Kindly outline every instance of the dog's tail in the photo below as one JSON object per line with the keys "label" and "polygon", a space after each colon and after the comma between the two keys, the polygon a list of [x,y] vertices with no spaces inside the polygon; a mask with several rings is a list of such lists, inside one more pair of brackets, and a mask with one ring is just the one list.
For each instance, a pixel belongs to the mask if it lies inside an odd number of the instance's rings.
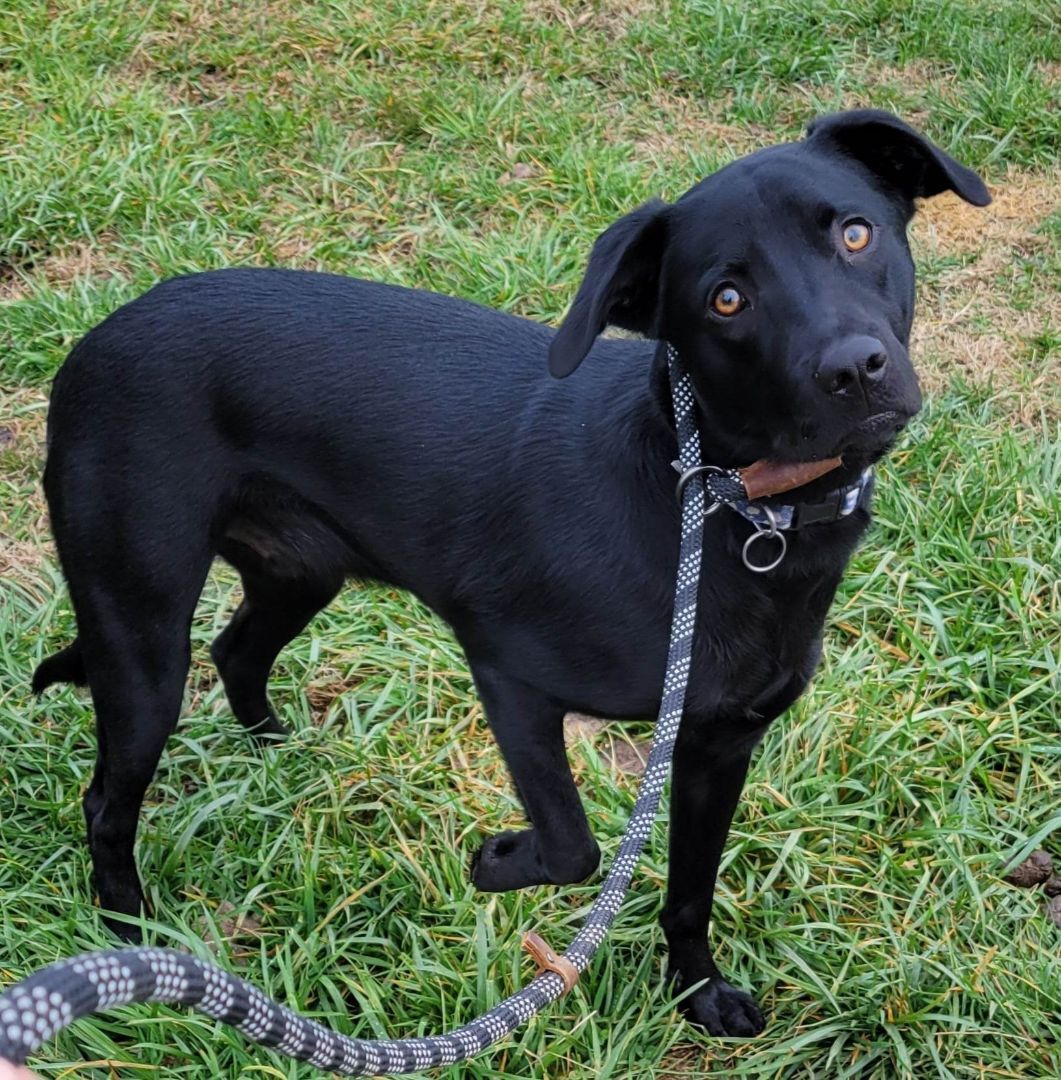
{"label": "dog's tail", "polygon": [[73,643],[52,656],[46,658],[35,670],[32,681],[33,692],[39,694],[56,682],[71,682],[77,685],[86,685],[87,678],[79,639],[75,639]]}

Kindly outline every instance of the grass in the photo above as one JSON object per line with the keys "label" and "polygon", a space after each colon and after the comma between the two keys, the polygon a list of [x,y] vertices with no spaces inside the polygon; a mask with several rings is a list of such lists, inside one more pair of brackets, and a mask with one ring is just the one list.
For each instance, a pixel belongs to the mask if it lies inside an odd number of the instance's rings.
{"label": "grass", "polygon": [[[11,0],[0,26],[0,942],[2,982],[75,950],[111,945],[91,903],[79,800],[93,765],[92,712],[82,692],[28,696],[31,667],[75,632],[38,492],[47,384],[71,344],[96,320],[164,275],[236,263],[312,266],[436,289],[551,321],[566,308],[593,236],[615,216],[655,193],[670,197],[740,152],[797,133],[814,112],[865,103],[898,110],[990,179],[998,199],[983,215],[947,198],[929,205],[913,234],[922,280],[917,351],[933,400],[880,477],[877,526],[855,559],[832,612],[823,667],[810,692],[770,733],[758,758],[725,857],[714,928],[720,961],[736,984],[756,990],[770,1017],[766,1034],[751,1042],[708,1039],[677,1019],[659,984],[665,957],[656,922],[666,867],[662,825],[611,941],[577,991],[494,1053],[443,1077],[1045,1078],[1061,1073],[1061,941],[1037,894],[1002,882],[999,866],[1042,845],[1061,857],[1061,596],[1061,403],[1056,374],[1061,343],[1058,90],[1061,33],[1050,5],[1021,0],[894,4],[883,0],[649,3],[642,0],[341,3],[96,2],[71,5]],[[317,1016],[359,1035],[431,1032],[473,1017],[528,976],[516,943],[531,926],[564,943],[594,895],[594,885],[491,898],[473,893],[465,872],[479,836],[520,820],[460,653],[445,627],[410,599],[382,589],[350,589],[281,656],[271,686],[293,739],[259,759],[231,718],[205,651],[238,600],[236,579],[219,567],[199,607],[188,708],[145,807],[139,853],[157,915],[157,940],[203,952],[210,937],[225,964]],[[42,1076],[293,1077],[309,1073],[198,1017],[155,1006],[81,1022],[36,1063]],[[572,751],[586,806],[607,852],[615,849],[634,789],[603,734],[589,730]]]}

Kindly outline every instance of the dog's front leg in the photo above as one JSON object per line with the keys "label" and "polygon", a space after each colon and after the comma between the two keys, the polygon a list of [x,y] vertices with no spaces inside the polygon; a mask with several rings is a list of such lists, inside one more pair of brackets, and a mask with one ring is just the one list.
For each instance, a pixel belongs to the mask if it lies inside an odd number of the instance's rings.
{"label": "dog's front leg", "polygon": [[539,884],[565,884],[583,881],[599,866],[600,850],[592,835],[570,770],[563,739],[564,706],[530,687],[508,677],[490,667],[473,661],[471,667],[492,729],[531,824],[531,829],[503,832],[487,839],[474,857],[471,873],[473,884],[484,891],[506,891]]}
{"label": "dog's front leg", "polygon": [[683,1014],[715,1036],[745,1036],[757,1034],[765,1027],[762,1015],[753,998],[726,982],[715,964],[707,936],[715,885],[721,855],[754,748],[766,726],[750,730],[747,722],[739,729],[722,721],[685,717],[675,749],[672,781],[668,893],[660,919],[669,945],[669,971],[677,992],[699,986],[679,1003]]}

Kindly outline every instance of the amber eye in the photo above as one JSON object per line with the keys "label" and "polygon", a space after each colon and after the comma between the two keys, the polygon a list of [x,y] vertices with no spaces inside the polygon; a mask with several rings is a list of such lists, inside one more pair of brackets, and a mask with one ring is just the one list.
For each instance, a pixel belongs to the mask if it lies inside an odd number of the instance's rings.
{"label": "amber eye", "polygon": [[872,230],[868,223],[856,219],[846,223],[843,228],[843,240],[847,249],[852,252],[857,252],[867,248],[872,238]]}
{"label": "amber eye", "polygon": [[717,289],[712,298],[711,303],[712,308],[717,314],[727,317],[734,315],[746,306],[746,300],[736,287],[730,284],[724,284]]}

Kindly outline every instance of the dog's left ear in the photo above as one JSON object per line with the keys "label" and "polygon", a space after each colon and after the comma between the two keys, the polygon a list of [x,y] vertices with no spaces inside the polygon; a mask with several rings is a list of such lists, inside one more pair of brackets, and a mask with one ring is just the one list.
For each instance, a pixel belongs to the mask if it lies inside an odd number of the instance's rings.
{"label": "dog's left ear", "polygon": [[808,143],[830,145],[858,160],[910,199],[933,196],[950,189],[974,206],[986,206],[992,201],[987,187],[977,174],[951,157],[907,124],[886,111],[867,109],[837,113],[814,120],[807,128]]}
{"label": "dog's left ear", "polygon": [[621,218],[602,233],[594,245],[585,274],[574,301],[549,347],[549,371],[557,378],[566,377],[576,369],[606,326],[611,325],[648,335],[653,335],[656,321],[661,257],[666,239],[667,203],[654,199]]}

